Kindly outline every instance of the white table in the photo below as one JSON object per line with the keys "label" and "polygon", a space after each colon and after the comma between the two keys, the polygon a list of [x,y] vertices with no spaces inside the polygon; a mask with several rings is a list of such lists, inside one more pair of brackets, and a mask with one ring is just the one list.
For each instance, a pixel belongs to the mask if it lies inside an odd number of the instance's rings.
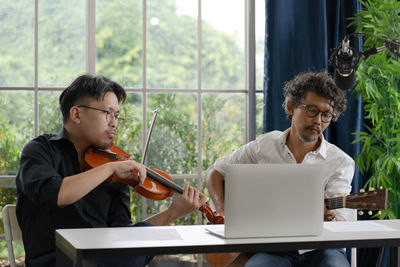
{"label": "white table", "polygon": [[66,229],[56,230],[57,266],[73,266],[72,262],[78,266],[93,266],[98,256],[114,255],[146,255],[208,253],[223,252],[243,252],[276,251],[323,248],[360,247],[377,247],[388,246],[394,248],[394,266],[400,266],[397,252],[400,245],[400,220],[389,220],[375,221],[339,222],[325,222],[322,234],[318,236],[259,238],[224,239],[209,233],[206,229],[210,227],[217,228],[222,226],[220,225],[167,226],[163,227],[136,227],[114,228]]}

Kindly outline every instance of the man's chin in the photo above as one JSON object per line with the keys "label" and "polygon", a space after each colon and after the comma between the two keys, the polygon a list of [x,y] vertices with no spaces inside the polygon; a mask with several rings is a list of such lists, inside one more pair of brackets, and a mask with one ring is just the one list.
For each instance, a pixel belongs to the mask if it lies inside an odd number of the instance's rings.
{"label": "man's chin", "polygon": [[318,140],[318,136],[311,135],[311,136],[300,135],[300,139],[305,143],[313,143],[317,141]]}
{"label": "man's chin", "polygon": [[112,147],[113,143],[112,142],[108,142],[110,143],[107,143],[104,149],[110,149]]}
{"label": "man's chin", "polygon": [[105,143],[100,143],[96,144],[96,148],[106,150],[111,148],[112,144],[112,142],[103,142]]}

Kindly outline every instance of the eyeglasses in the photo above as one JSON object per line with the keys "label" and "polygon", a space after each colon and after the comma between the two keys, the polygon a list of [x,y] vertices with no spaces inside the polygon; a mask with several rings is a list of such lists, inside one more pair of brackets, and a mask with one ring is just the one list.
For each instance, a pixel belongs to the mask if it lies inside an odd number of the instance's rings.
{"label": "eyeglasses", "polygon": [[109,122],[113,119],[120,121],[121,121],[125,120],[121,117],[119,117],[119,114],[115,114],[114,112],[107,110],[102,109],[89,106],[83,105],[79,105],[78,107],[86,108],[100,111],[104,112],[106,115],[106,121]]}
{"label": "eyeglasses", "polygon": [[320,112],[322,114],[321,117],[322,122],[327,123],[331,122],[332,120],[335,121],[336,121],[336,116],[330,112],[328,111],[324,111],[324,112],[320,110],[314,105],[307,105],[303,103],[299,103],[305,108],[306,113],[309,118],[313,118],[319,115]]}

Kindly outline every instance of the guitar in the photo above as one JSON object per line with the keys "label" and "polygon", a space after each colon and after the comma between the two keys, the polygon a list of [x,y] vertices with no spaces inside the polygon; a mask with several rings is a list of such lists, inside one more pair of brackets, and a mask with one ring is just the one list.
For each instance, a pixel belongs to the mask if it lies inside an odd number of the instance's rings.
{"label": "guitar", "polygon": [[324,200],[325,204],[328,209],[333,209],[344,208],[366,210],[383,210],[387,209],[387,205],[388,191],[387,189],[382,189],[374,190],[373,188],[368,191],[362,191],[358,193],[345,196],[330,198]]}
{"label": "guitar", "polygon": [[[362,192],[345,196],[324,199],[324,203],[328,209],[335,209],[344,208],[364,210],[383,210],[387,209],[387,205],[388,189],[379,189],[377,190],[371,189],[366,192],[362,191]],[[208,262],[211,266],[217,267],[224,266],[232,262],[240,253],[210,253],[205,255]]]}

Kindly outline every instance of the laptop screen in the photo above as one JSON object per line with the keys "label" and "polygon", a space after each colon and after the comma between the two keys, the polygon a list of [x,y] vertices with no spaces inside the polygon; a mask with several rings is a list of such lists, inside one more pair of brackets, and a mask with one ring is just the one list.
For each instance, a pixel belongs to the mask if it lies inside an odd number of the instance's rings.
{"label": "laptop screen", "polygon": [[321,233],[323,224],[323,206],[324,188],[323,169],[321,165],[307,164],[235,164],[229,166],[225,179],[225,236],[234,238],[243,237],[299,236],[312,235],[317,235]]}

